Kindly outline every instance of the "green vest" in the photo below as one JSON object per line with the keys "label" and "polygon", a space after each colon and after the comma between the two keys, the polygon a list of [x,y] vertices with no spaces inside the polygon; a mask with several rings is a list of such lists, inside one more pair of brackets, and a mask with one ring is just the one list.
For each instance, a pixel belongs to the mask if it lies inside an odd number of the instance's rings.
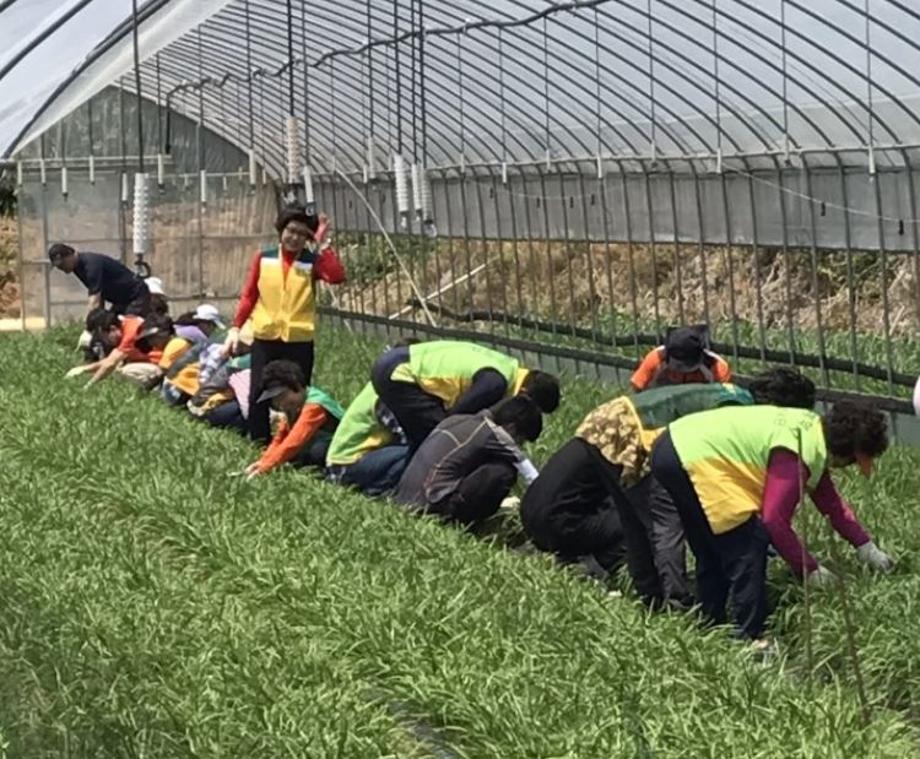
{"label": "green vest", "polygon": [[320,406],[328,413],[337,420],[340,421],[345,414],[344,408],[333,398],[326,391],[314,386],[309,386],[305,400],[306,403],[312,403]]}
{"label": "green vest", "polygon": [[390,444],[393,440],[393,436],[379,421],[376,415],[377,394],[373,387],[372,383],[368,382],[349,406],[342,417],[330,444],[327,455],[327,466],[345,466],[355,463],[368,453]]}
{"label": "green vest", "polygon": [[648,430],[664,427],[678,419],[687,415],[724,406],[734,405],[747,406],[753,405],[754,399],[747,390],[732,384],[708,383],[693,383],[689,384],[668,385],[647,390],[627,397],[631,404],[642,427]]}
{"label": "green vest", "polygon": [[521,369],[517,360],[510,356],[474,343],[445,340],[419,343],[409,347],[409,362],[396,368],[391,376],[393,380],[415,383],[427,393],[441,399],[446,409],[451,409],[470,386],[475,375],[483,369],[493,369],[504,377],[508,386],[506,397],[517,393],[526,375],[526,370]]}
{"label": "green vest", "polygon": [[685,417],[670,425],[669,430],[674,447],[693,485],[713,532],[719,534],[738,526],[760,510],[770,454],[774,449],[783,448],[799,455],[810,473],[805,488],[814,491],[827,466],[827,453],[821,417],[812,411],[763,405],[737,408],[727,407]]}

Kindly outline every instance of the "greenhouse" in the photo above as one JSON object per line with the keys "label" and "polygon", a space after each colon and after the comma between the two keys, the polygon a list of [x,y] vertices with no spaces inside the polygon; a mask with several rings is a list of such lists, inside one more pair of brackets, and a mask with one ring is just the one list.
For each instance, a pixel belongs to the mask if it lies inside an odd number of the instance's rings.
{"label": "greenhouse", "polygon": [[[165,434],[171,415],[118,386],[91,412],[70,385],[33,383],[31,367],[47,361],[62,376],[82,321],[92,335],[84,283],[57,266],[53,245],[107,255],[167,296],[172,317],[214,306],[236,339],[256,256],[283,256],[285,209],[319,220],[344,274],[315,279],[318,378],[344,402],[368,386],[390,405],[374,371],[400,340],[479,342],[536,372],[562,377],[562,407],[529,450],[541,466],[594,407],[628,385],[642,359],[689,325],[744,385],[779,365],[813,382],[818,411],[851,402],[883,412],[892,445],[869,485],[839,477],[884,545],[902,557],[918,547],[916,524],[920,398],[920,8],[901,0],[87,0],[0,0],[0,326],[22,334],[0,336],[1,396],[12,412],[0,425],[0,455],[23,469],[0,474],[0,503],[9,536],[0,575],[12,620],[1,628],[0,756],[574,756],[920,756],[920,655],[909,622],[919,586],[906,561],[877,583],[862,567],[828,599],[771,567],[768,586],[781,664],[756,662],[726,636],[700,632],[685,617],[641,608],[621,571],[624,608],[520,553],[520,516],[478,541],[390,512],[369,515],[363,497],[317,483],[305,507],[292,491],[312,487],[293,474],[266,477],[262,495],[226,461],[246,458],[250,443],[183,426],[180,441]],[[799,521],[801,540],[848,567],[822,517]],[[23,429],[77,442],[64,479],[37,438],[22,441]],[[133,449],[161,461],[162,472],[131,485]],[[120,483],[88,481],[109,464]],[[393,421],[414,457],[411,425]],[[254,507],[245,517],[225,513],[244,500]],[[311,388],[313,321],[304,386]]]}

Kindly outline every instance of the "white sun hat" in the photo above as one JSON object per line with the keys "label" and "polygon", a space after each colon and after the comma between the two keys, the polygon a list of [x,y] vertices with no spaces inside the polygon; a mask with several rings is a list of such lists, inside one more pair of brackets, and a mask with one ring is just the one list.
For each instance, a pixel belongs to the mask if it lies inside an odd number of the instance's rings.
{"label": "white sun hat", "polygon": [[216,306],[209,304],[200,304],[196,309],[193,316],[194,320],[209,321],[215,323],[219,328],[223,329],[225,325]]}

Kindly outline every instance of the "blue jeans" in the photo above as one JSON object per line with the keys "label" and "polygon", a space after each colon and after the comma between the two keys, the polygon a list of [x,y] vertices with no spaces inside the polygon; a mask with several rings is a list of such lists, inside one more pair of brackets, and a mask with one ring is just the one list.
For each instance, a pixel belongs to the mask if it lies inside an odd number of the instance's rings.
{"label": "blue jeans", "polygon": [[234,400],[222,404],[216,407],[207,413],[204,418],[210,425],[220,428],[232,429],[245,436],[248,434],[248,425],[246,420],[243,416],[238,402]]}
{"label": "blue jeans", "polygon": [[395,489],[409,460],[409,447],[404,445],[391,445],[368,453],[355,463],[350,465],[330,468],[333,472],[333,478],[347,486],[353,487],[370,496],[383,495]]}

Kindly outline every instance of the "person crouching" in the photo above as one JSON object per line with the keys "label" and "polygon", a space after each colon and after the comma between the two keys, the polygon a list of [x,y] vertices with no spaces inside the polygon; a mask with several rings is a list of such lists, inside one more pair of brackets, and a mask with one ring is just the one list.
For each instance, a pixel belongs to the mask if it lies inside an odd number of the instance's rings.
{"label": "person crouching", "polygon": [[415,453],[401,479],[395,495],[396,501],[415,510],[438,515],[445,521],[471,526],[483,521],[497,512],[502,501],[509,494],[519,472],[529,485],[536,477],[538,472],[519,447],[525,441],[534,442],[542,432],[542,417],[540,409],[532,400],[524,396],[516,396],[502,401],[492,408],[473,415],[453,415],[440,422]]}
{"label": "person crouching", "polygon": [[271,407],[283,415],[277,432],[258,460],[247,466],[245,473],[249,479],[273,470],[286,463],[296,466],[323,466],[331,437],[344,413],[344,409],[327,393],[313,386],[307,386],[303,369],[291,360],[281,359],[267,363],[262,380],[262,388],[257,403],[271,403]]}

